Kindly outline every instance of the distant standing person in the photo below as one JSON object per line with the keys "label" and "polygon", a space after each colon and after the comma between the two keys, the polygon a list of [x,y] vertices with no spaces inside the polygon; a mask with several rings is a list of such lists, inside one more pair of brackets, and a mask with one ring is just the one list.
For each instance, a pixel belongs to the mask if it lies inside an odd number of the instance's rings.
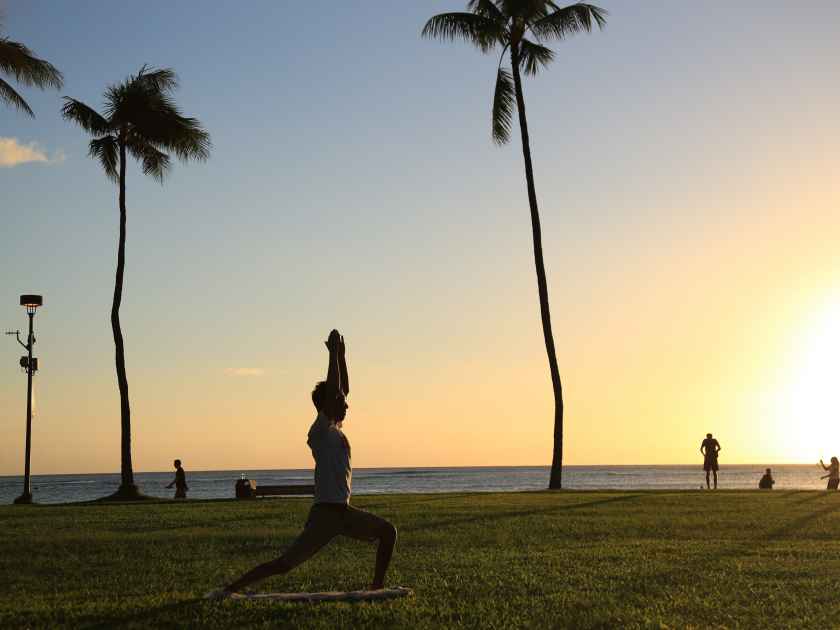
{"label": "distant standing person", "polygon": [[182,467],[182,463],[180,459],[174,460],[174,465],[176,469],[175,478],[166,488],[170,489],[175,485],[176,491],[174,497],[176,499],[186,499],[186,491],[189,489],[186,482],[185,472]]}
{"label": "distant standing person", "polygon": [[704,456],[704,468],[706,479],[707,490],[711,488],[710,481],[710,472],[713,472],[714,485],[714,489],[717,489],[718,481],[718,472],[719,468],[718,461],[718,454],[721,449],[721,447],[717,440],[713,438],[712,433],[707,433],[705,438],[701,444],[700,451]]}
{"label": "distant standing person", "polygon": [[759,489],[773,489],[773,485],[776,483],[772,476],[770,468],[767,468],[765,473],[760,480],[758,485]]}
{"label": "distant standing person", "polygon": [[825,465],[822,459],[820,460],[820,464],[824,470],[829,471],[827,475],[822,476],[821,479],[828,478],[827,486],[827,490],[837,490],[840,483],[840,462],[837,457],[833,456],[830,461],[830,466]]}

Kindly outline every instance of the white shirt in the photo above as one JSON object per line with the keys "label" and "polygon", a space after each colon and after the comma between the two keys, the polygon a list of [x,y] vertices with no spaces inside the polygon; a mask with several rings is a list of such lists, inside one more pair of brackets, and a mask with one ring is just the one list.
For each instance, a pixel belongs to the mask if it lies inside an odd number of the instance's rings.
{"label": "white shirt", "polygon": [[309,431],[307,443],[311,449],[315,464],[314,480],[315,484],[314,503],[327,503],[348,504],[351,494],[352,472],[350,448],[349,442],[342,432],[329,417],[320,411]]}

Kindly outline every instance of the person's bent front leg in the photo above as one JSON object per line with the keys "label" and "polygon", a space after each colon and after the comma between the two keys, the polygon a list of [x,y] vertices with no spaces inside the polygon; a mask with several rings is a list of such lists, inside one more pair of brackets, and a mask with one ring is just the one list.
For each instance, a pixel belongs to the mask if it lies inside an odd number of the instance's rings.
{"label": "person's bent front leg", "polygon": [[390,522],[385,521],[379,533],[374,576],[373,582],[371,586],[372,591],[384,588],[384,584],[385,576],[391,560],[397,537],[397,530]]}
{"label": "person's bent front leg", "polygon": [[348,506],[344,516],[344,525],[343,534],[356,539],[378,542],[373,581],[371,585],[372,590],[384,589],[384,581],[393,553],[397,537],[397,530],[390,522],[383,518],[362,510]]}

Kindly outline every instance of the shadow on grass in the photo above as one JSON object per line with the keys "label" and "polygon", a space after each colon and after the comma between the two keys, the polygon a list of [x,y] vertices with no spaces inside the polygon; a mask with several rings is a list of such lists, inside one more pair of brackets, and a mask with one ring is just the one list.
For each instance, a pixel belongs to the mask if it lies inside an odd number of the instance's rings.
{"label": "shadow on grass", "polygon": [[[801,529],[807,524],[815,519],[832,513],[840,510],[840,502],[835,502],[830,505],[798,518],[783,526],[770,531],[757,540],[774,540],[786,537],[795,532]],[[804,501],[798,502],[803,503]]]}
{"label": "shadow on grass", "polygon": [[[444,501],[452,499],[473,498],[481,498],[484,493],[469,492],[463,493],[441,493],[438,495],[415,499],[410,497],[404,501],[399,500],[386,502],[375,503],[368,503],[363,500],[359,503],[353,502],[357,507],[361,507],[367,510],[395,507],[399,507],[418,504]],[[372,495],[353,495],[359,498],[370,498]]]}
{"label": "shadow on grass", "polygon": [[[181,613],[190,608],[198,608],[205,601],[201,598],[193,598],[133,612],[122,615],[107,616],[104,618],[100,615],[95,621],[83,622],[78,626],[87,630],[105,630],[112,628],[129,625],[144,627],[161,627],[157,624],[153,623],[156,617],[163,615],[169,616],[173,613]],[[171,623],[171,618],[159,621]]]}
{"label": "shadow on grass", "polygon": [[[687,586],[693,586],[702,578],[704,573],[711,573],[715,570],[727,570],[732,562],[743,557],[758,548],[764,547],[768,542],[782,542],[814,520],[840,510],[840,501],[827,506],[795,519],[778,528],[757,535],[748,539],[731,542],[712,552],[698,547],[690,556],[684,557],[682,562],[671,570],[640,573],[635,575],[632,580],[625,581],[625,586],[617,596],[626,601],[636,600],[641,608],[656,600]],[[801,504],[814,499],[810,496],[793,504]],[[686,566],[694,566],[698,570],[686,571]]]}
{"label": "shadow on grass", "polygon": [[797,500],[790,501],[793,504],[799,504],[815,500],[828,495],[825,490],[812,490],[807,491],[800,491],[808,495]]}
{"label": "shadow on grass", "polygon": [[480,521],[485,523],[519,517],[560,512],[577,509],[593,507],[632,500],[645,496],[641,494],[632,494],[613,497],[580,503],[548,506],[544,508],[511,512],[501,512],[489,513],[481,512],[471,516],[440,520],[413,526],[406,526],[400,529],[405,533],[476,522]]}

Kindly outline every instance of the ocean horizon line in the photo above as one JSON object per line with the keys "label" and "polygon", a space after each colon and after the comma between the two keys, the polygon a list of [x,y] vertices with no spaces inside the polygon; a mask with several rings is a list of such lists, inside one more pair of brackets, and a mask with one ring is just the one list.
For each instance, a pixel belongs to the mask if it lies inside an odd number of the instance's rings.
{"label": "ocean horizon line", "polygon": [[[518,465],[487,465],[422,466],[384,466],[354,467],[354,472],[370,471],[439,470],[455,470],[550,469],[550,464]],[[601,468],[606,469],[635,468],[702,468],[702,461],[696,463],[650,464],[572,464],[563,466],[564,470]],[[238,475],[265,472],[311,472],[313,467],[301,468],[235,468],[187,469],[189,473],[230,473]],[[816,462],[747,462],[745,463],[721,463],[720,468],[739,467],[750,467],[799,466],[804,467],[816,465]],[[32,477],[82,476],[121,475],[118,471],[32,473]],[[161,470],[135,470],[134,474],[172,474],[172,468]],[[24,473],[12,474],[0,474],[0,479],[22,477]]]}

